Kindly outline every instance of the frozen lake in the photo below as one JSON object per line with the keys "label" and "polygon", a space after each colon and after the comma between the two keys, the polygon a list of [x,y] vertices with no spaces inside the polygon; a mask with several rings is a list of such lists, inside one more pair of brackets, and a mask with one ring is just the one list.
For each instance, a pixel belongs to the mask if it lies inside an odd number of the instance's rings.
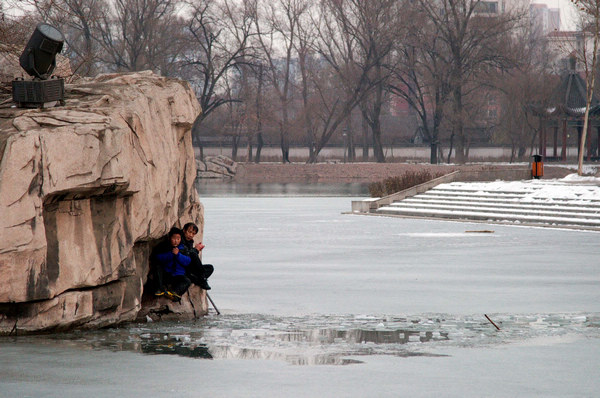
{"label": "frozen lake", "polygon": [[[326,190],[289,187],[278,189],[246,190],[254,196],[209,196],[201,194],[205,209],[204,261],[215,265],[210,294],[223,314],[213,314],[196,322],[133,325],[93,332],[0,339],[0,397],[76,397],[87,395],[98,397],[152,396],[157,397],[396,397],[400,396],[433,397],[533,397],[595,397],[600,387],[600,233],[349,215],[351,196],[284,196],[290,195],[326,194]],[[334,194],[356,194],[356,187],[334,188]],[[483,314],[487,314],[502,330],[496,330]]]}

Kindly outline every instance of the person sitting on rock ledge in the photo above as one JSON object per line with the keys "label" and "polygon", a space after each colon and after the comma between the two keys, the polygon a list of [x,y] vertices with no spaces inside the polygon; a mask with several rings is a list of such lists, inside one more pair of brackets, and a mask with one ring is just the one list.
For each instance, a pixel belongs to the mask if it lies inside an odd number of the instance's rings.
{"label": "person sitting on rock ledge", "polygon": [[[175,301],[179,301],[181,297],[187,290],[191,283],[190,279],[186,276],[186,268],[191,264],[191,258],[184,253],[186,249],[182,242],[184,234],[179,228],[172,228],[169,232],[167,241],[168,245],[162,245],[157,249],[155,257],[159,275],[159,289],[155,295],[158,296],[164,295]],[[169,287],[165,292],[164,286]]]}
{"label": "person sitting on rock ledge", "polygon": [[182,242],[185,248],[184,254],[191,258],[191,263],[187,270],[186,275],[191,281],[191,282],[205,290],[209,290],[211,289],[206,280],[211,276],[214,271],[213,265],[209,264],[203,264],[199,257],[200,252],[204,249],[205,245],[200,242],[194,246],[194,238],[199,230],[197,225],[191,222],[184,225]]}

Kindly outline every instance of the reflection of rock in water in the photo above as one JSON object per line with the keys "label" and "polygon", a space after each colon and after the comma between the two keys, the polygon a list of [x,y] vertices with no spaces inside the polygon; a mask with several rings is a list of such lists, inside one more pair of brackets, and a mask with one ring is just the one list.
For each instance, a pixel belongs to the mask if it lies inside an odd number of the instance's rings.
{"label": "reflection of rock in water", "polygon": [[168,338],[170,339],[160,341],[152,340],[144,340],[141,344],[141,349],[143,353],[150,354],[170,354],[188,357],[196,358],[213,359],[213,357],[210,353],[207,346],[203,344],[193,346],[189,346],[175,338]]}

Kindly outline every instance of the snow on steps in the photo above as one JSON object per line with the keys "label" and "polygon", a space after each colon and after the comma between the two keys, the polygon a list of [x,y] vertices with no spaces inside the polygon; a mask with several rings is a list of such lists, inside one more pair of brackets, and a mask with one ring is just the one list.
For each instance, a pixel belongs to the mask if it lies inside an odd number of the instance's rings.
{"label": "snow on steps", "polygon": [[568,226],[600,230],[600,187],[595,185],[576,184],[557,180],[545,181],[526,181],[504,182],[456,182],[441,184],[425,192],[404,199],[379,208],[374,213],[381,214],[416,217],[442,218],[460,220],[469,220],[496,223],[507,223],[550,226]]}

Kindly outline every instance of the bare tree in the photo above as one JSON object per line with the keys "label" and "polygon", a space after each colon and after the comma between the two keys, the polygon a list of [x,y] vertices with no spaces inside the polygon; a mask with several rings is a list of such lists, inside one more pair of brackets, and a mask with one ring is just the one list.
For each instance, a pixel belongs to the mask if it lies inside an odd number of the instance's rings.
{"label": "bare tree", "polygon": [[302,113],[304,120],[305,138],[307,146],[309,150],[309,158],[313,156],[316,144],[316,124],[312,116],[315,110],[314,107],[315,102],[314,99],[315,91],[313,78],[318,69],[318,60],[314,51],[316,40],[316,30],[311,20],[309,11],[298,17],[297,41],[293,44],[298,57],[298,64],[300,71],[300,78],[302,105]]}
{"label": "bare tree", "polygon": [[379,82],[373,87],[362,101],[358,104],[360,108],[363,119],[370,128],[375,159],[379,162],[385,162],[385,156],[383,150],[383,146],[381,138],[381,123],[380,119],[382,108],[384,101],[385,88],[386,88],[384,81],[381,77],[383,70],[379,64],[375,69],[375,76],[379,76]]}
{"label": "bare tree", "polygon": [[585,44],[582,49],[582,53],[579,58],[582,60],[585,68],[586,84],[586,106],[584,116],[584,125],[580,144],[578,160],[578,175],[583,175],[583,161],[585,154],[585,150],[589,120],[589,114],[593,97],[597,66],[598,46],[600,38],[600,0],[571,0],[580,12],[585,30],[592,34],[592,50]]}
{"label": "bare tree", "polygon": [[255,18],[256,30],[258,34],[258,40],[268,67],[267,73],[272,86],[276,93],[279,100],[281,117],[280,122],[280,145],[282,153],[282,162],[286,164],[289,160],[290,109],[289,111],[292,89],[292,64],[296,55],[295,49],[301,16],[308,11],[308,0],[279,0],[272,3],[266,3],[264,8],[257,7],[257,17]]}
{"label": "bare tree", "polygon": [[164,72],[159,68],[169,64],[169,60],[177,59],[180,55],[181,47],[181,35],[176,34],[181,30],[172,28],[180,24],[180,19],[175,12],[180,2],[176,0],[115,0],[111,2],[105,2],[101,10],[100,18],[96,19],[95,28],[98,42],[102,48],[101,57],[102,62],[112,70],[119,71],[138,71],[146,69],[151,69],[160,73]]}
{"label": "bare tree", "polygon": [[[19,56],[23,50],[23,46],[26,44],[28,39],[31,34],[31,25],[35,26],[35,22],[32,17],[31,13],[18,17],[6,14],[5,11],[7,8],[4,3],[0,3],[0,49],[15,56]],[[8,9],[10,9],[11,5],[9,4]]]}
{"label": "bare tree", "polygon": [[66,45],[65,53],[70,61],[73,72],[85,76],[92,76],[96,74],[98,67],[97,63],[99,46],[96,41],[96,33],[94,29],[94,22],[99,19],[102,12],[106,7],[106,0],[18,0],[21,5],[34,10],[42,20],[58,28],[64,34]]}
{"label": "bare tree", "polygon": [[[264,102],[263,98],[264,74],[264,67],[260,63],[256,69],[256,79],[257,83],[256,87],[254,115],[255,115],[255,124],[254,137],[256,141],[256,153],[254,159],[255,163],[260,163],[262,149],[264,145],[263,132],[262,125],[263,127],[263,114]],[[249,151],[249,161],[252,161]]]}
{"label": "bare tree", "polygon": [[225,88],[224,82],[229,73],[239,73],[241,65],[252,64],[254,56],[249,41],[253,34],[252,27],[254,14],[252,2],[244,0],[237,1],[233,0],[218,1],[214,0],[195,0],[188,3],[191,9],[188,22],[187,29],[191,37],[191,47],[185,52],[184,61],[186,78],[191,81],[196,90],[202,112],[195,124],[199,124],[220,106],[232,101],[240,101],[239,98],[223,95]]}
{"label": "bare tree", "polygon": [[524,157],[528,148],[533,148],[536,132],[539,127],[537,117],[532,111],[533,106],[543,109],[547,107],[554,85],[548,82],[553,82],[551,56],[546,38],[537,26],[524,25],[514,33],[511,47],[513,52],[518,60],[516,67],[509,70],[508,74],[500,74],[496,76],[495,87],[500,87],[498,98],[499,122],[493,137],[495,143],[509,144],[511,148],[511,162]]}
{"label": "bare tree", "polygon": [[[318,28],[319,40],[317,51],[328,65],[338,87],[345,94],[334,99],[326,97],[324,87],[318,89],[324,101],[322,105],[322,123],[314,153],[308,162],[315,162],[319,152],[327,143],[342,122],[347,118],[354,107],[361,102],[387,78],[388,74],[382,72],[384,61],[391,51],[393,41],[398,39],[395,29],[398,25],[394,23],[395,16],[399,14],[398,1],[388,0],[375,0],[366,2],[358,0],[322,0],[319,19],[315,24]],[[380,136],[377,107],[369,124],[376,141]],[[377,161],[384,161],[383,152],[376,150]],[[375,94],[375,103],[383,98]]]}
{"label": "bare tree", "polygon": [[486,3],[479,0],[442,0],[438,1],[424,0],[418,0],[418,5],[436,27],[439,37],[447,47],[450,70],[449,80],[452,103],[451,123],[452,127],[451,139],[456,139],[456,162],[465,163],[465,148],[466,140],[464,127],[465,119],[464,99],[466,84],[476,78],[489,68],[503,69],[510,65],[510,55],[503,51],[503,47],[515,24],[521,20],[523,14],[507,10],[503,12],[491,12],[485,9]]}
{"label": "bare tree", "polygon": [[410,7],[411,13],[409,33],[404,41],[396,43],[395,51],[396,61],[390,66],[392,75],[388,88],[391,92],[406,101],[418,116],[423,133],[430,143],[430,161],[433,165],[438,163],[438,157],[440,138],[440,132],[450,94],[450,61],[445,43],[440,37],[437,26],[433,23],[416,7]]}

